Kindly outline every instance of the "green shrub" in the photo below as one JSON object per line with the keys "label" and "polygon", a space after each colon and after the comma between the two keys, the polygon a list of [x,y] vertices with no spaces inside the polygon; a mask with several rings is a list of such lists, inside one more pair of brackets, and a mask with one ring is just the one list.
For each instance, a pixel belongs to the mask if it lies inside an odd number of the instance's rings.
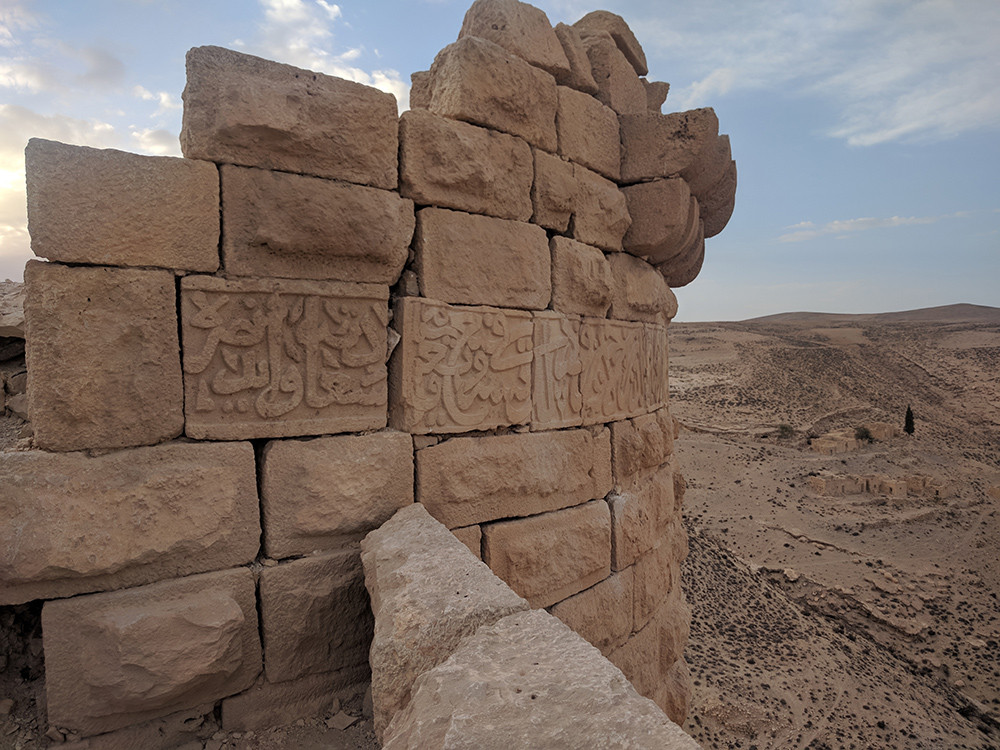
{"label": "green shrub", "polygon": [[862,426],[855,429],[854,436],[856,440],[862,441],[870,443],[874,441],[874,439],[870,431],[867,427]]}
{"label": "green shrub", "polygon": [[779,424],[777,431],[777,437],[780,439],[790,439],[795,435],[795,431],[790,425],[782,423],[783,424]]}

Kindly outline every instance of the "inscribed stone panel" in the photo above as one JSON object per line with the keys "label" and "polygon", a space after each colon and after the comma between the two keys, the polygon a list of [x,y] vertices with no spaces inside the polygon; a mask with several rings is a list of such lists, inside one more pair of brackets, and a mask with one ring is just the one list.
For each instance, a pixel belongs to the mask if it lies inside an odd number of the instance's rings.
{"label": "inscribed stone panel", "polygon": [[642,324],[628,322],[584,318],[581,324],[580,337],[582,411],[583,425],[613,421],[645,412],[645,368]]}
{"label": "inscribed stone panel", "polygon": [[646,369],[645,374],[645,402],[648,409],[653,411],[668,404],[668,344],[667,329],[661,326],[647,325],[644,331]]}
{"label": "inscribed stone panel", "polygon": [[536,313],[534,319],[534,343],[532,409],[532,430],[544,430],[581,425],[582,401],[580,389],[580,376],[581,368],[579,339],[580,333],[580,319],[554,313]]}
{"label": "inscribed stone panel", "polygon": [[282,437],[377,429],[386,425],[387,286],[296,280],[237,280],[192,276],[182,280],[181,310],[184,365],[186,432],[189,437],[215,439]]}

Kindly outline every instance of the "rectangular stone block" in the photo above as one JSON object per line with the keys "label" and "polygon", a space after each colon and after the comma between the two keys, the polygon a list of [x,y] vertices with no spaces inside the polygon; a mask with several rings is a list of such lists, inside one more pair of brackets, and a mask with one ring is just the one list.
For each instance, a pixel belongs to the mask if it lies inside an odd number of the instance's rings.
{"label": "rectangular stone block", "polygon": [[34,451],[4,453],[0,462],[0,518],[0,604],[14,604],[41,598],[64,597],[91,591],[139,585],[166,578],[249,563],[258,553],[260,532],[254,456],[250,443],[217,443],[201,445],[174,443],[93,456],[82,453],[57,454]]}
{"label": "rectangular stone block", "polygon": [[604,423],[646,413],[644,376],[646,369],[642,324],[589,318],[584,318],[581,325],[580,338],[581,373],[582,413],[584,424]]}
{"label": "rectangular stone block", "polygon": [[528,312],[482,307],[455,307],[426,299],[409,297],[399,300],[394,311],[394,325],[401,338],[390,363],[390,392],[392,427],[414,434],[455,433],[528,423],[531,413],[532,317]]}
{"label": "rectangular stone block", "polygon": [[253,573],[241,568],[157,583],[139,588],[46,602],[42,611],[45,657],[48,719],[50,724],[88,735],[111,731],[132,724],[166,715],[240,692],[251,685],[262,667]]}
{"label": "rectangular stone block", "polygon": [[574,25],[580,32],[586,52],[591,64],[593,76],[598,87],[597,98],[611,109],[620,114],[647,111],[646,92],[637,72],[617,45],[615,39],[606,31],[590,28],[585,28],[578,23]]}
{"label": "rectangular stone block", "polygon": [[300,441],[271,441],[264,447],[261,472],[261,508],[263,516],[265,551],[270,558],[280,558],[332,549],[357,540],[386,521],[400,508],[414,501],[412,437],[405,433],[388,431],[362,435],[347,435]]}
{"label": "rectangular stone block", "polygon": [[667,407],[669,402],[668,379],[668,330],[666,326],[646,325],[644,329],[646,374],[645,375],[645,401],[647,406],[651,411]]}
{"label": "rectangular stone block", "polygon": [[582,368],[579,347],[580,320],[555,313],[535,313],[534,321],[533,381],[531,430],[547,430],[581,425],[582,420],[582,398],[580,390],[580,373]]}
{"label": "rectangular stone block", "polygon": [[219,267],[219,180],[216,166],[206,162],[167,157],[143,156],[110,149],[103,150],[32,138],[25,149],[28,226],[34,255],[54,261],[117,266],[143,266],[211,272]]}
{"label": "rectangular stone block", "polygon": [[550,255],[546,233],[541,227],[526,223],[435,208],[423,208],[418,213],[414,244],[416,269],[422,293],[428,297],[450,303],[477,304],[545,310],[551,297]]}
{"label": "rectangular stone block", "polygon": [[661,632],[656,622],[651,622],[644,628],[631,636],[626,643],[608,654],[608,660],[618,667],[639,693],[646,697],[652,696],[659,686],[661,677],[660,662],[660,642]]}
{"label": "rectangular stone block", "polygon": [[534,170],[531,149],[527,143],[519,138],[443,117],[421,109],[410,109],[400,117],[400,193],[420,205],[430,205],[527,222],[532,215],[531,190]]}
{"label": "rectangular stone block", "polygon": [[549,432],[468,438],[455,438],[417,452],[416,458],[418,499],[436,519],[451,529],[501,518],[526,516],[579,504],[605,496],[610,488],[610,437],[605,429],[596,436],[589,430],[562,430]]}
{"label": "rectangular stone block", "polygon": [[547,607],[592,586],[611,575],[611,521],[608,506],[602,499],[578,506],[520,519],[489,524],[483,527],[483,558],[493,571],[516,592],[527,599],[533,609]]}
{"label": "rectangular stone block", "polygon": [[576,191],[574,199],[572,237],[578,241],[611,252],[622,251],[622,240],[631,223],[624,194],[619,190],[617,185],[598,174],[579,165],[574,165],[573,169]]}
{"label": "rectangular stone block", "polygon": [[567,231],[576,206],[577,188],[573,164],[538,149],[533,149],[535,175],[531,193],[533,206],[532,222],[546,228],[562,233]]}
{"label": "rectangular stone block", "polygon": [[373,622],[360,557],[355,549],[299,559],[262,570],[260,576],[260,605],[266,678],[273,683],[295,679],[310,674],[326,673],[367,664]]}
{"label": "rectangular stone block", "polygon": [[632,630],[633,568],[627,568],[620,572],[612,574],[607,578],[591,587],[554,605],[550,612],[606,655],[626,642]]}
{"label": "rectangular stone block", "polygon": [[615,319],[647,322],[666,326],[677,312],[677,301],[675,295],[669,288],[661,273],[644,260],[627,253],[614,253],[608,259],[612,277],[612,293],[609,317]]}
{"label": "rectangular stone block", "polygon": [[397,185],[398,117],[394,96],[357,83],[217,47],[196,47],[187,52],[187,83],[183,93],[184,110],[180,142],[185,157],[331,178],[393,190]]}
{"label": "rectangular stone block", "polygon": [[617,571],[628,567],[660,543],[673,517],[674,491],[671,467],[665,466],[657,471],[638,476],[630,487],[608,497],[611,508],[613,555],[612,567]]}
{"label": "rectangular stone block", "polygon": [[711,107],[664,115],[654,112],[621,113],[619,118],[622,149],[621,181],[627,184],[677,175],[693,166],[707,145],[714,145],[718,138],[718,119]]}
{"label": "rectangular stone block", "polygon": [[181,281],[181,315],[184,367],[186,435],[201,439],[238,439],[296,436],[379,429],[386,425],[387,287],[367,284],[273,279],[236,280],[190,275]]}
{"label": "rectangular stone block", "polygon": [[482,539],[482,531],[480,526],[476,525],[457,528],[451,530],[452,534],[467,547],[477,558],[482,559],[481,543]]}
{"label": "rectangular stone block", "polygon": [[680,581],[682,561],[687,548],[686,539],[681,543],[673,529],[678,526],[683,534],[683,526],[678,518],[670,527],[668,534],[660,540],[658,546],[641,556],[631,568],[634,572],[633,629],[638,630],[643,628],[658,609],[669,600],[677,604],[681,597]]}
{"label": "rectangular stone block", "polygon": [[415,222],[413,203],[394,192],[300,175],[227,165],[221,167],[222,200],[223,256],[227,274],[243,276],[336,280],[393,285],[397,280],[406,260]]}
{"label": "rectangular stone block", "polygon": [[126,447],[153,444],[179,436],[183,427],[183,398],[177,328],[175,279],[171,271],[69,266],[29,260],[25,269],[26,360],[29,373],[28,404],[36,446],[47,450],[64,451]]}
{"label": "rectangular stone block", "polygon": [[607,313],[611,300],[613,280],[610,264],[601,250],[567,238],[555,236],[549,241],[552,257],[552,308],[557,312],[603,318]]}
{"label": "rectangular stone block", "polygon": [[564,86],[558,86],[558,104],[556,123],[559,154],[600,174],[608,179],[617,181],[620,176],[621,159],[618,118],[615,112],[590,95]]}
{"label": "rectangular stone block", "polygon": [[659,466],[669,459],[673,452],[673,421],[667,409],[661,409],[650,414],[638,416],[633,419],[615,422],[610,425],[612,444],[613,465],[616,487],[624,487],[630,484],[634,476],[641,470]]}

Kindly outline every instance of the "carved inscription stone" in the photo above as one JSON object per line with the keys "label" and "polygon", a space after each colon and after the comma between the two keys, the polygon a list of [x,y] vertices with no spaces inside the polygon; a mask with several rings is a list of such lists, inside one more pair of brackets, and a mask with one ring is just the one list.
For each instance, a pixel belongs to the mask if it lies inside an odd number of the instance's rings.
{"label": "carved inscription stone", "polygon": [[531,426],[533,430],[547,430],[581,425],[582,399],[580,389],[580,375],[582,367],[580,359],[580,322],[579,318],[544,312],[535,314],[534,323],[533,391],[532,396],[532,419]]}
{"label": "carved inscription stone", "polygon": [[668,341],[667,328],[655,325],[647,325],[644,330],[645,340],[645,351],[644,360],[646,369],[645,380],[645,403],[649,410],[653,411],[668,404]]}
{"label": "carved inscription stone", "polygon": [[613,421],[647,412],[646,387],[647,370],[644,358],[644,326],[638,323],[584,318],[581,324],[580,336],[582,415],[584,425]]}
{"label": "carved inscription stone", "polygon": [[386,356],[389,288],[377,285],[295,280],[228,280],[214,277],[190,276],[182,280],[181,308],[187,436],[200,439],[241,439],[323,434],[383,428],[386,423]]}
{"label": "carved inscription stone", "polygon": [[390,388],[392,427],[415,434],[452,433],[489,429],[504,425],[526,424],[531,416],[532,316],[527,312],[481,307],[458,307],[421,298],[403,298],[395,309],[395,321],[401,340],[390,366]]}

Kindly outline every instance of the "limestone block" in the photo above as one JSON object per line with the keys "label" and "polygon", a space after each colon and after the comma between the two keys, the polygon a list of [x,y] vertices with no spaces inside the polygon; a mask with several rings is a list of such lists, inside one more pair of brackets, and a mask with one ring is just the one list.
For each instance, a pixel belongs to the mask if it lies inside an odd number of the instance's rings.
{"label": "limestone block", "polygon": [[632,567],[634,571],[633,620],[633,628],[638,631],[644,627],[657,610],[663,607],[671,611],[682,608],[682,591],[680,587],[681,565],[687,551],[686,533],[680,519],[676,519],[669,525],[669,531],[654,549],[640,557]]}
{"label": "limestone block", "polygon": [[617,114],[592,96],[565,86],[557,86],[558,104],[556,122],[559,154],[594,171],[611,180],[617,180],[620,175],[620,144]]}
{"label": "limestone block", "polygon": [[704,238],[710,238],[715,236],[723,230],[731,217],[734,209],[737,184],[737,170],[735,161],[731,161],[728,168],[718,182],[709,189],[700,203],[701,213],[704,223]]}
{"label": "limestone block", "polygon": [[577,204],[577,185],[572,164],[557,157],[536,149],[534,155],[535,178],[531,193],[533,206],[532,222],[557,232],[566,232]]}
{"label": "limestone block", "polygon": [[647,106],[649,111],[661,114],[661,109],[668,95],[670,87],[669,83],[657,81],[649,81],[644,78],[642,80],[647,96]]}
{"label": "limestone block", "polygon": [[569,73],[555,73],[556,82],[560,85],[567,86],[595,96],[598,92],[598,88],[593,76],[589,59],[581,37],[578,30],[563,23],[558,23],[553,29],[563,49],[569,64]]}
{"label": "limestone block", "polygon": [[611,302],[612,282],[611,268],[604,254],[598,249],[570,239],[556,236],[551,239],[550,244],[552,259],[552,308],[558,312],[604,318]]}
{"label": "limestone block", "polygon": [[401,510],[388,522],[362,541],[362,559],[375,622],[370,658],[375,731],[380,740],[391,718],[410,701],[411,689],[418,676],[447,659],[464,637],[510,614],[528,609],[528,603],[515,594],[443,526],[433,519],[422,505],[416,503]]}
{"label": "limestone block", "polygon": [[82,453],[10,452],[0,461],[0,516],[6,520],[0,527],[0,604],[14,604],[41,598],[63,597],[91,591],[139,585],[166,578],[245,564],[256,556],[259,545],[258,507],[253,449],[248,443],[170,444],[92,456]]}
{"label": "limestone block", "polygon": [[531,190],[533,179],[533,162],[530,147],[521,139],[416,109],[405,112],[400,120],[400,193],[418,203],[528,222],[532,213]]}
{"label": "limestone block", "polygon": [[665,678],[673,666],[682,656],[688,640],[690,631],[691,610],[686,601],[683,592],[679,588],[675,596],[671,596],[663,603],[651,622],[659,628],[660,650],[660,663],[661,673]]}
{"label": "limestone block", "polygon": [[480,560],[482,556],[481,546],[482,534],[481,527],[476,524],[471,526],[456,528],[451,530],[454,536],[460,541]]}
{"label": "limestone block", "polygon": [[638,478],[631,487],[612,494],[609,498],[612,521],[612,567],[617,571],[629,566],[659,543],[672,519],[674,499],[671,471],[669,465],[648,476]]}
{"label": "limestone block", "polygon": [[662,275],[653,266],[641,259],[625,253],[615,253],[608,258],[613,280],[611,302],[609,316],[614,319],[651,322],[666,325],[676,312],[676,297],[666,284]]}
{"label": "limestone block", "polygon": [[573,238],[583,243],[596,246],[608,251],[620,251],[622,247],[622,239],[627,231],[631,222],[624,195],[614,183],[579,165],[574,165],[574,177],[577,183],[577,188],[574,209]]}
{"label": "limestone block", "polygon": [[690,247],[697,232],[700,218],[698,201],[691,195],[686,182],[680,178],[668,178],[627,186],[621,190],[626,200],[627,209],[632,222],[623,238],[623,248],[629,253],[638,257],[648,258],[651,263],[660,264],[679,256]]}
{"label": "limestone block", "polygon": [[266,678],[271,683],[295,679],[306,675],[336,671],[366,664],[373,626],[360,558],[354,549],[304,558],[264,569],[260,572],[260,607]]}
{"label": "limestone block", "polygon": [[653,697],[654,701],[667,715],[674,723],[681,724],[685,721],[688,713],[693,690],[691,675],[686,661],[682,658],[677,660],[661,682]]}
{"label": "limestone block", "polygon": [[409,106],[411,110],[418,109],[428,109],[430,102],[430,71],[418,71],[411,74],[411,86],[409,94]]}
{"label": "limestone block", "polygon": [[184,364],[186,435],[200,439],[283,437],[378,429],[386,425],[387,287],[370,284],[282,279],[230,279],[189,275],[181,280],[181,321]]}
{"label": "limestone block", "polygon": [[626,643],[608,655],[609,661],[620,669],[640,694],[649,697],[653,695],[658,687],[661,675],[660,662],[660,632],[657,623],[653,622],[631,636]]}
{"label": "limestone block", "polygon": [[612,443],[613,471],[616,487],[621,488],[629,485],[633,477],[641,470],[659,466],[669,459],[673,452],[673,422],[668,410],[664,408],[632,419],[614,422],[610,426]]}
{"label": "limestone block", "polygon": [[163,716],[239,692],[252,684],[261,667],[253,574],[248,569],[240,568],[157,583],[134,589],[46,602],[42,611],[46,668],[47,707],[49,723],[88,735],[115,730],[123,726]]}
{"label": "limestone block", "polygon": [[390,410],[393,428],[414,434],[455,433],[528,423],[531,413],[532,318],[528,312],[482,307],[459,308],[422,298],[407,297],[398,301],[394,313],[394,325],[401,338],[390,363]]}
{"label": "limestone block", "polygon": [[209,163],[168,157],[143,156],[110,149],[102,150],[33,138],[25,149],[28,225],[34,255],[55,261],[118,266],[150,266],[212,272],[219,267],[219,183],[217,167]]}
{"label": "limestone block", "polygon": [[8,280],[0,281],[0,337],[24,339],[25,335],[24,304],[26,293],[24,284]]}
{"label": "limestone block", "polygon": [[423,208],[418,213],[414,244],[416,269],[422,293],[428,297],[450,303],[474,304],[541,309],[547,308],[551,295],[551,262],[546,233],[541,227],[526,223],[435,208]]}
{"label": "limestone block", "polygon": [[667,327],[647,324],[644,328],[644,398],[644,402],[649,411],[655,411],[668,405],[668,342]]}
{"label": "limestone block", "polygon": [[458,38],[469,36],[482,38],[495,43],[519,58],[556,76],[569,74],[570,66],[559,40],[555,34],[545,13],[534,6],[514,0],[476,0],[466,13]]}
{"label": "limestone block", "polygon": [[616,668],[601,657],[599,652],[557,620],[541,611],[508,616],[494,625],[482,627],[445,662],[417,679],[411,705],[397,716],[385,734],[385,750],[408,748],[541,748],[563,750],[590,747],[671,750],[692,750],[699,746],[649,701],[639,696]]}
{"label": "limestone block", "polygon": [[615,573],[593,586],[554,605],[549,611],[606,656],[626,641],[632,631],[633,568],[627,568],[619,573]]}
{"label": "limestone block", "polygon": [[647,111],[647,101],[645,88],[635,70],[607,32],[583,30],[574,25],[581,33],[582,40],[590,62],[593,76],[598,88],[597,99],[620,115],[642,113]]}
{"label": "limestone block", "polygon": [[99,448],[118,448],[158,443],[178,436],[183,428],[183,409],[174,276],[170,271],[66,266],[29,260],[25,269],[26,362],[31,376],[27,396],[36,445],[47,450],[66,451]]}
{"label": "limestone block", "polygon": [[609,422],[647,413],[645,376],[647,371],[645,327],[639,323],[588,318],[583,318],[580,331],[582,418],[585,425]]}
{"label": "limestone block", "polygon": [[730,141],[728,135],[723,134],[714,139],[710,139],[701,152],[698,159],[687,169],[682,171],[681,175],[688,184],[692,194],[702,200],[708,192],[724,175],[732,161]]}
{"label": "limestone block", "polygon": [[611,524],[608,506],[602,499],[578,506],[524,518],[485,525],[483,532],[483,561],[516,592],[527,599],[533,608],[547,607],[587,588],[608,577],[611,571]]}
{"label": "limestone block", "polygon": [[227,165],[221,167],[222,186],[223,256],[226,272],[230,275],[352,281],[391,285],[395,283],[405,263],[414,227],[414,205],[394,192],[300,175]]}
{"label": "limestone block", "polygon": [[606,10],[600,10],[589,13],[575,23],[574,27],[583,33],[607,32],[634,69],[637,75],[644,76],[648,74],[648,69],[645,54],[630,28],[622,17]]}
{"label": "limestone block", "polygon": [[264,448],[261,471],[261,507],[264,524],[264,542],[267,555],[275,559],[335,548],[360,537],[385,522],[400,508],[413,502],[413,450],[410,436],[402,432],[385,431],[370,434],[323,437],[305,441],[272,441]]}
{"label": "limestone block", "polygon": [[698,221],[696,231],[692,244],[686,247],[676,256],[668,261],[656,264],[656,268],[664,277],[668,285],[672,288],[679,288],[685,286],[695,279],[700,272],[704,260],[705,246],[704,221]]}
{"label": "limestone block", "polygon": [[416,455],[417,497],[431,515],[451,529],[501,518],[525,516],[580,504],[604,496],[610,490],[610,436],[605,429],[596,436],[589,430],[561,430],[546,432],[452,439],[418,451]]}
{"label": "limestone block", "polygon": [[549,312],[535,313],[534,321],[533,377],[531,430],[544,430],[578,426],[582,423],[582,398],[580,388],[580,373],[582,369],[579,348],[580,319]]}
{"label": "limestone block", "polygon": [[492,41],[467,35],[440,51],[431,66],[430,110],[443,116],[480,125],[521,137],[532,145],[553,153],[557,144],[555,125],[556,102],[557,98],[555,80],[551,75],[512,55]]}
{"label": "limestone block", "polygon": [[357,83],[217,47],[195,47],[187,53],[187,83],[183,93],[184,110],[180,142],[185,157],[331,178],[388,189],[397,187],[398,113],[394,96]]}
{"label": "limestone block", "polygon": [[113,732],[104,733],[76,741],[71,740],[57,746],[62,750],[137,750],[174,750],[186,746],[193,748],[195,742],[199,747],[219,728],[214,719],[214,703],[210,702],[142,723],[129,725]]}
{"label": "limestone block", "polygon": [[625,184],[678,175],[698,162],[703,149],[714,143],[718,136],[718,120],[712,108],[704,108],[666,115],[645,111],[638,113],[619,113],[620,129],[622,144],[622,159],[621,180]]}

